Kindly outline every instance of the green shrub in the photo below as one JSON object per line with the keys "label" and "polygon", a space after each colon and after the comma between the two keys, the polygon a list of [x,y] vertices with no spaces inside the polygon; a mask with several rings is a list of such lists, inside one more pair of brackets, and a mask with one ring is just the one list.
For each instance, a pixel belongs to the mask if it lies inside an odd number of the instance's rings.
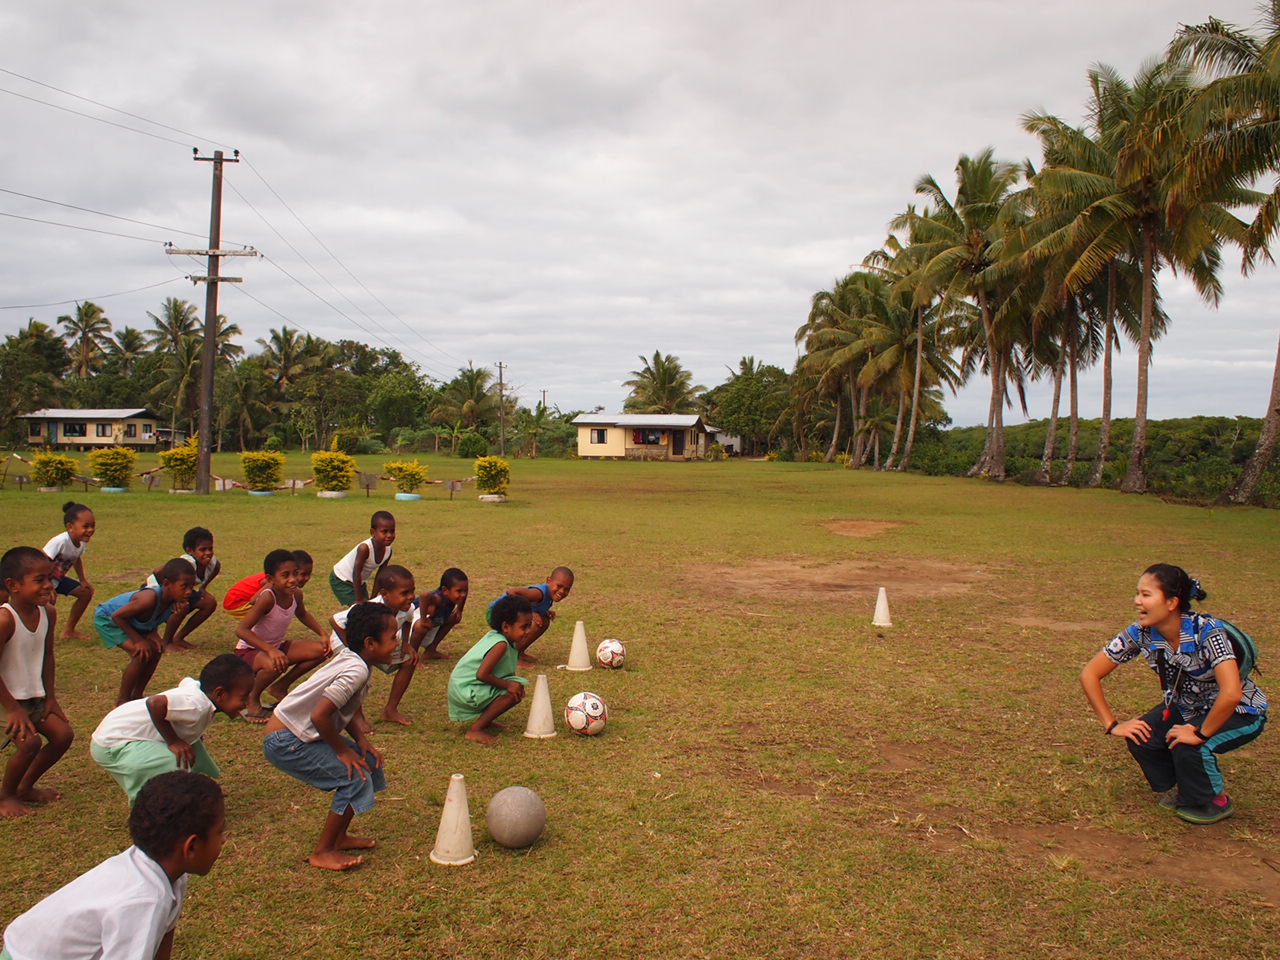
{"label": "green shrub", "polygon": [[723,446],[720,442],[716,441],[709,446],[706,453],[706,460],[711,461],[718,461],[727,460],[728,456]]}
{"label": "green shrub", "polygon": [[488,451],[488,442],[483,436],[475,432],[469,432],[462,435],[458,442],[456,452],[459,457],[468,459],[485,457]]}
{"label": "green shrub", "polygon": [[387,448],[383,442],[376,437],[360,437],[357,441],[354,454],[372,454],[374,455],[387,453]]}
{"label": "green shrub", "polygon": [[416,459],[409,461],[395,461],[384,463],[384,472],[394,480],[398,492],[405,493],[413,493],[428,482],[428,467]]}
{"label": "green shrub", "polygon": [[334,433],[331,443],[331,450],[344,453],[349,455],[355,453],[360,439],[359,435],[355,432],[348,430],[339,430]]}
{"label": "green shrub", "polygon": [[505,459],[494,456],[482,456],[476,460],[474,466],[478,490],[483,494],[496,495],[505,495],[508,490],[510,471],[509,464]]}
{"label": "green shrub", "polygon": [[277,489],[281,481],[286,457],[280,451],[249,451],[241,454],[242,467],[246,484],[251,490],[262,491]]}
{"label": "green shrub", "polygon": [[60,487],[69,484],[78,472],[80,463],[74,458],[68,455],[45,450],[35,454],[32,460],[32,479],[38,487]]}
{"label": "green shrub", "polygon": [[162,466],[170,475],[173,489],[193,489],[198,468],[199,453],[197,440],[193,437],[183,444],[166,451],[159,452],[158,456]]}
{"label": "green shrub", "polygon": [[313,472],[317,488],[322,491],[347,491],[355,479],[357,472],[356,461],[349,454],[338,451],[316,451],[311,458]]}
{"label": "green shrub", "polygon": [[127,488],[133,473],[137,452],[129,448],[118,446],[94,450],[89,453],[89,459],[93,473],[105,487]]}
{"label": "green shrub", "polygon": [[283,452],[285,446],[284,441],[279,437],[274,435],[267,438],[263,445],[263,449],[270,452]]}

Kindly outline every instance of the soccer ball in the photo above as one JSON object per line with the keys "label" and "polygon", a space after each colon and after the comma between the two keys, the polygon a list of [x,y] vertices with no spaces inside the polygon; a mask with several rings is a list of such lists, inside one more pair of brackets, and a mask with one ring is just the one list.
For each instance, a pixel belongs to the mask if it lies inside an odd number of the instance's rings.
{"label": "soccer ball", "polygon": [[607,707],[603,699],[591,692],[581,692],[570,698],[565,707],[565,721],[571,730],[581,735],[596,735],[604,730],[607,719]]}
{"label": "soccer ball", "polygon": [[596,659],[602,667],[609,669],[618,669],[622,667],[626,658],[626,650],[624,644],[618,639],[609,638],[602,641],[598,646],[596,652]]}

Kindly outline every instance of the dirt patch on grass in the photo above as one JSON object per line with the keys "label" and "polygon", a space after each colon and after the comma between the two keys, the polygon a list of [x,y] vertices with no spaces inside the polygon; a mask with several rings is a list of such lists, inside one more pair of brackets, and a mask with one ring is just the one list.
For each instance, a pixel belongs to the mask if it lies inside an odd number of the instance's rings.
{"label": "dirt patch on grass", "polygon": [[927,762],[920,747],[915,745],[890,742],[878,744],[878,748],[884,768],[890,771],[903,771],[919,769],[925,766]]}
{"label": "dirt patch on grass", "polygon": [[1104,634],[1110,639],[1123,625],[1122,619],[1082,621],[1055,621],[1032,617],[1010,617],[1008,622],[1014,625],[1056,633],[1062,632]]}
{"label": "dirt patch on grass", "polygon": [[860,593],[874,595],[878,587],[886,587],[892,604],[894,595],[916,597],[963,593],[990,576],[970,566],[926,559],[898,559],[886,558],[852,559],[823,564],[807,564],[798,560],[764,559],[733,565],[696,565],[686,568],[686,575],[696,581],[700,589],[743,596],[782,595],[794,599],[825,599],[834,594]]}
{"label": "dirt patch on grass", "polygon": [[838,535],[852,537],[867,537],[880,534],[903,525],[899,522],[882,521],[863,519],[841,519],[827,522],[822,524],[827,530]]}

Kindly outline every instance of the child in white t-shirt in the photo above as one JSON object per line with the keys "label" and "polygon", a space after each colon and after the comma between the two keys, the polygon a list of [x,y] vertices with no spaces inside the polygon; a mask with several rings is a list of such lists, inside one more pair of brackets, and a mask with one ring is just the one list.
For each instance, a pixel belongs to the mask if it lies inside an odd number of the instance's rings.
{"label": "child in white t-shirt", "polygon": [[390,561],[396,536],[396,520],[390,512],[379,510],[372,515],[369,538],[359,543],[334,565],[329,577],[331,588],[339,601],[347,606],[370,599],[365,587],[368,581],[379,569]]}
{"label": "child in white t-shirt", "polygon": [[103,958],[136,958],[140,960],[167,960],[172,953],[174,933],[188,885],[188,874],[206,875],[217,860],[225,839],[225,806],[218,783],[201,774],[177,771],[155,777],[141,790],[130,814],[129,826],[134,845],[105,861],[59,889],[13,920],[3,933],[4,948],[0,955],[8,960],[96,960]]}
{"label": "child in white t-shirt", "polygon": [[[96,531],[96,519],[90,507],[69,500],[63,507],[65,531],[51,538],[44,546],[44,552],[54,563],[52,582],[58,595],[73,596],[75,600],[62,632],[62,639],[92,639],[76,630],[78,623],[90,604],[95,592],[84,571],[83,557],[89,541]],[[76,570],[80,580],[67,576],[66,572],[72,568]]]}
{"label": "child in white t-shirt", "polygon": [[[370,685],[370,665],[389,663],[400,643],[394,612],[384,604],[365,602],[356,605],[348,612],[345,645],[277,705],[267,726],[263,749],[267,760],[279,769],[323,791],[336,793],[320,836],[308,859],[311,866],[340,871],[361,864],[363,857],[350,851],[370,849],[376,844],[371,838],[348,835],[348,827],[355,814],[373,809],[375,793],[386,788],[382,757],[369,740],[370,727],[361,708]],[[351,737],[340,736],[344,729]]]}
{"label": "child in white t-shirt", "polygon": [[245,709],[253,684],[253,669],[234,653],[217,656],[203,668],[199,680],[185,677],[175,689],[122,704],[106,715],[92,735],[90,752],[94,760],[111,774],[133,804],[141,788],[157,775],[179,769],[188,769],[217,779],[221,773],[202,740],[218,712],[236,717]]}

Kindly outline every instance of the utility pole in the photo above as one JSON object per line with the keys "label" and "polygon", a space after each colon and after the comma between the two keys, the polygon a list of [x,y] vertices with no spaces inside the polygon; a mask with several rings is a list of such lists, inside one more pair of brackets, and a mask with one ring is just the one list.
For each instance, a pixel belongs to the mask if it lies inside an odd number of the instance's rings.
{"label": "utility pole", "polygon": [[198,457],[196,493],[206,494],[210,492],[213,398],[217,351],[218,284],[222,282],[243,282],[240,277],[223,277],[219,275],[220,258],[224,256],[257,256],[255,250],[220,251],[223,163],[239,163],[239,151],[235,149],[233,159],[225,159],[223,151],[217,149],[212,157],[200,157],[198,148],[193,148],[193,160],[213,163],[209,250],[185,250],[166,245],[166,252],[172,255],[202,255],[208,257],[207,276],[189,276],[193,283],[207,283],[201,366],[201,380],[198,437]]}
{"label": "utility pole", "polygon": [[541,390],[542,402],[542,406],[545,411],[546,408],[546,396],[547,392],[546,388]]}
{"label": "utility pole", "polygon": [[497,364],[499,378],[498,382],[499,394],[500,434],[499,436],[500,450],[500,455],[505,457],[505,407],[503,373],[506,365],[500,361]]}

